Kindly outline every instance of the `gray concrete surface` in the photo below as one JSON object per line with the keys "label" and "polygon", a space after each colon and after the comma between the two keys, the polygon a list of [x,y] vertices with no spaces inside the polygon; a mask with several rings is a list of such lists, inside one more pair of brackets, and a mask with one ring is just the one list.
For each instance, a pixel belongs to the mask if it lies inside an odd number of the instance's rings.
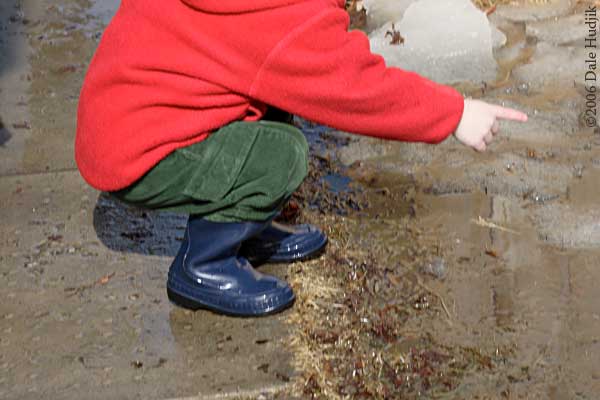
{"label": "gray concrete surface", "polygon": [[[0,213],[0,399],[123,399],[212,398],[253,397],[287,387],[294,373],[287,345],[286,313],[266,319],[231,319],[204,312],[190,313],[172,306],[166,299],[164,284],[168,266],[181,238],[184,217],[171,214],[157,214],[131,209],[87,187],[76,171],[72,156],[77,96],[85,68],[115,2],[76,0],[5,0],[0,7]],[[425,320],[423,331],[448,346],[469,346],[491,352],[509,348],[510,359],[494,379],[473,373],[460,387],[456,398],[494,398],[501,383],[514,398],[595,399],[600,389],[600,323],[598,295],[600,240],[598,201],[600,184],[600,139],[596,130],[581,125],[582,93],[572,82],[581,54],[572,47],[540,46],[530,40],[534,32],[554,31],[564,15],[572,26],[573,2],[559,1],[540,4],[524,1],[499,8],[493,19],[507,37],[507,44],[495,54],[501,67],[498,81],[474,93],[489,101],[526,110],[531,118],[527,124],[501,123],[501,135],[483,155],[463,148],[453,138],[438,146],[387,142],[357,137],[339,153],[345,163],[360,162],[383,175],[391,187],[408,179],[417,183],[416,222],[434,233],[451,272],[443,282],[427,282],[447,301],[454,324],[450,327],[445,319]],[[520,67],[531,60],[542,66],[546,58],[570,61],[556,80],[554,68]],[[472,223],[480,216],[517,234]],[[274,265],[269,271],[285,277],[286,269]],[[395,232],[382,230],[380,239]]]}
{"label": "gray concrete surface", "polygon": [[[106,399],[229,398],[278,391],[287,386],[294,373],[286,347],[287,334],[286,314],[265,319],[231,319],[203,311],[192,313],[173,306],[167,300],[165,288],[166,273],[181,239],[185,217],[172,214],[147,213],[125,207],[85,185],[74,166],[73,153],[76,107],[82,78],[102,28],[119,2],[72,0],[7,0],[0,3],[0,233],[0,399]],[[271,272],[284,277],[285,267],[273,266]]]}
{"label": "gray concrete surface", "polygon": [[[289,365],[289,355],[284,350],[287,331],[283,316],[266,319],[232,319],[201,311],[193,313],[172,306],[166,299],[165,282],[168,267],[182,233],[183,218],[173,215],[157,215],[129,210],[109,199],[101,198],[80,179],[76,171],[0,177],[0,194],[2,227],[0,231],[0,273],[2,278],[0,311],[1,355],[0,397],[4,399],[36,398],[172,398],[196,395],[235,395],[248,391],[269,391],[281,389],[293,373]],[[122,218],[116,227],[103,221],[116,216]],[[285,270],[271,270],[281,276]]]}

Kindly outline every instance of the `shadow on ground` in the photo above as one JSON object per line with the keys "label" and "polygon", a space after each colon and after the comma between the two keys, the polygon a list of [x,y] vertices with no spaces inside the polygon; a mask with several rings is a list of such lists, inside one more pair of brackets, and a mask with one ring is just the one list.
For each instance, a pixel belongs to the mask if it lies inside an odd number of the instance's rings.
{"label": "shadow on ground", "polygon": [[0,119],[0,147],[4,147],[5,143],[7,143],[10,139],[12,137],[11,133],[7,130],[2,121],[1,116]]}
{"label": "shadow on ground", "polygon": [[[0,53],[3,55],[0,58],[0,77],[2,77],[6,71],[12,69],[16,57],[14,56],[16,43],[16,36],[9,27],[9,25],[17,23],[22,23],[22,12],[12,1],[5,2],[0,5]],[[2,121],[0,116],[0,147],[3,147],[11,139],[12,135]]]}
{"label": "shadow on ground", "polygon": [[181,242],[187,219],[187,215],[162,212],[158,212],[131,207],[106,193],[102,193],[98,198],[93,213],[93,225],[98,237],[105,246],[114,251],[163,256],[175,256]]}
{"label": "shadow on ground", "polygon": [[6,71],[10,69],[13,65],[15,49],[16,36],[12,30],[8,29],[9,25],[16,24],[26,24],[27,20],[23,21],[23,17],[22,12],[18,4],[12,1],[4,1],[0,6],[0,47],[2,50],[3,56],[0,60],[0,77]]}

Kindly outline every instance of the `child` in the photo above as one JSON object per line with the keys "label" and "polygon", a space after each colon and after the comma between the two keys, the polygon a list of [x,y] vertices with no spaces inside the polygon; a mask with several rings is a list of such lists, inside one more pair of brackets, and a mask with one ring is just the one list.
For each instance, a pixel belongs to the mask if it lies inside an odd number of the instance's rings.
{"label": "child", "polygon": [[107,191],[127,202],[147,208],[190,213],[182,245],[171,266],[167,283],[168,297],[175,303],[191,309],[207,308],[217,312],[241,316],[262,315],[279,311],[292,304],[295,296],[287,283],[255,271],[249,260],[287,262],[311,257],[321,252],[328,239],[315,226],[284,227],[271,221],[307,174],[307,144],[301,132],[289,124],[269,120],[269,113],[280,109],[341,130],[393,140],[439,143],[452,133],[463,143],[482,152],[498,131],[498,117],[526,121],[526,116],[520,112],[464,98],[456,90],[432,82],[414,73],[386,67],[381,57],[371,54],[367,37],[359,31],[347,32],[349,18],[344,9],[344,0],[125,0],[105,32],[86,77],[80,99],[75,157],[82,175],[96,189]]}

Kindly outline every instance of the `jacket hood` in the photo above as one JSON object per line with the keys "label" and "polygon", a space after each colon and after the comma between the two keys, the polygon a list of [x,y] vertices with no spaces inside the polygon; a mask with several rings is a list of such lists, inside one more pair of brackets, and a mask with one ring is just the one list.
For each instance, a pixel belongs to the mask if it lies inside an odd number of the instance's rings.
{"label": "jacket hood", "polygon": [[[185,4],[197,10],[213,14],[238,14],[282,7],[308,1],[306,0],[180,0]],[[332,3],[344,7],[345,3],[345,0],[328,0]]]}

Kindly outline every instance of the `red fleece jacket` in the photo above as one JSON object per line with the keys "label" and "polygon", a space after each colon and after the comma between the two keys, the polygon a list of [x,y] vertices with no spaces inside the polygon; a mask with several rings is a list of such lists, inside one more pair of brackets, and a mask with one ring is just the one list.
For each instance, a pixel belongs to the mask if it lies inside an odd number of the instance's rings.
{"label": "red fleece jacket", "polygon": [[382,57],[371,54],[367,37],[360,31],[348,31],[349,18],[344,9],[343,0],[123,0],[121,6],[105,32],[87,73],[80,98],[76,142],[76,160],[82,175],[88,183],[100,190],[114,191],[132,184],[172,151],[205,139],[209,133],[235,120],[259,120],[269,104],[314,121],[345,131],[388,139],[436,143],[443,140],[456,129],[463,112],[463,97],[454,89],[434,83],[414,73],[386,67]]}

